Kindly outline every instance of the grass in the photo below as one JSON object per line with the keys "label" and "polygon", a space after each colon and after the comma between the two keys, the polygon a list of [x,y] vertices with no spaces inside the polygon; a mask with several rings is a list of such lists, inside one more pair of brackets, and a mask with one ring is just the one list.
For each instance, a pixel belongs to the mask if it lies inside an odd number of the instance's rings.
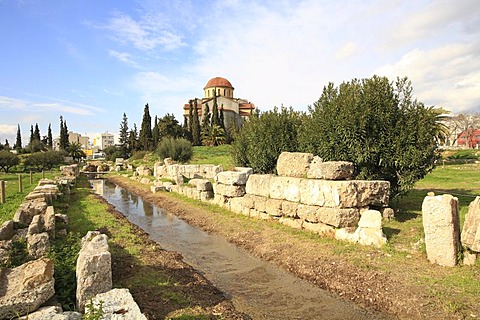
{"label": "grass", "polygon": [[[32,191],[38,185],[38,181],[42,178],[42,173],[36,172],[32,174],[33,182],[34,183],[30,184],[29,174],[21,173],[22,179],[23,192],[19,192],[19,182],[17,173],[0,174],[0,182],[1,180],[5,181],[6,193],[6,201],[4,204],[0,204],[0,225],[4,222],[13,218],[15,212],[20,205],[24,200],[25,196]],[[58,171],[45,171],[45,178],[52,178],[56,175],[58,175]]]}
{"label": "grass", "polygon": [[229,170],[234,169],[235,165],[231,156],[232,145],[226,145],[215,146],[217,147],[203,146],[197,146],[193,147],[193,158],[189,162],[189,164],[208,164],[221,165],[223,168],[223,170]]}

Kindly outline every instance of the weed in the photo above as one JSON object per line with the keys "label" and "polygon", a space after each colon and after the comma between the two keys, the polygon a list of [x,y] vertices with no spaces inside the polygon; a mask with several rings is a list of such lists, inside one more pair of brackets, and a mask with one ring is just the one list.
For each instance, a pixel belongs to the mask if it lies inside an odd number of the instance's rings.
{"label": "weed", "polygon": [[82,318],[84,320],[98,320],[102,319],[103,315],[104,315],[103,306],[104,301],[100,301],[98,305],[94,304],[92,300],[93,299],[90,299],[88,304],[86,304],[85,308],[85,312]]}

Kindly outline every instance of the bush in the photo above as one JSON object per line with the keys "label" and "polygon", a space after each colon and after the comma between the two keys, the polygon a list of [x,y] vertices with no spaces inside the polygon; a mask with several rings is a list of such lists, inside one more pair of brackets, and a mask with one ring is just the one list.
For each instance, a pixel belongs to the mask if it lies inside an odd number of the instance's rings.
{"label": "bush", "polygon": [[169,157],[176,161],[184,163],[190,160],[193,154],[193,150],[191,142],[183,138],[176,139],[172,138],[163,138],[160,142],[157,148],[157,153],[161,160]]}
{"label": "bush", "polygon": [[26,167],[34,167],[38,170],[49,170],[58,165],[62,163],[64,159],[64,157],[62,153],[58,151],[47,151],[45,152],[40,152],[34,153],[27,157],[24,163]]}
{"label": "bush", "polygon": [[439,155],[436,151],[437,145],[437,137],[441,134],[443,129],[438,121],[440,115],[436,109],[426,107],[411,96],[412,89],[410,82],[405,79],[398,80],[395,84],[389,82],[387,78],[375,76],[369,79],[355,80],[342,84],[336,88],[332,84],[324,88],[322,95],[310,110],[310,115],[305,122],[299,135],[300,149],[305,152],[311,152],[326,160],[340,160],[353,162],[355,166],[355,175],[357,179],[373,180],[377,179],[386,180],[391,183],[391,195],[395,196],[406,192],[419,180],[434,168],[434,164]]}
{"label": "bush", "polygon": [[5,171],[5,173],[8,173],[9,169],[14,166],[19,164],[19,160],[18,156],[6,150],[1,150],[0,153],[0,169]]}
{"label": "bush", "polygon": [[276,107],[273,111],[268,111],[258,115],[254,115],[250,117],[249,121],[245,122],[240,131],[233,144],[232,156],[236,165],[250,167],[256,172],[261,173],[271,173],[275,171],[276,163],[280,153],[286,151],[293,152],[298,151],[297,133],[304,117],[303,113],[296,112],[291,108],[289,109],[281,107],[280,113]]}
{"label": "bush", "polygon": [[131,157],[130,156],[130,160],[143,160],[143,159],[147,153],[147,151],[134,151]]}

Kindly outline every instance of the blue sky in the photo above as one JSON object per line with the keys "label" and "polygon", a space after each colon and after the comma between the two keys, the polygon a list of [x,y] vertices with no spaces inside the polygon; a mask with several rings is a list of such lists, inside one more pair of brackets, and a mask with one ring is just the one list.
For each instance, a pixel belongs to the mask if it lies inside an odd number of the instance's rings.
{"label": "blue sky", "polygon": [[151,117],[173,113],[181,123],[182,107],[190,98],[203,96],[203,87],[210,78],[218,76],[228,78],[235,88],[235,96],[248,99],[263,111],[282,105],[304,110],[320,97],[324,85],[377,75],[394,78],[407,76],[413,83],[415,97],[427,105],[441,106],[454,112],[480,112],[480,3],[476,0],[438,1],[381,1],[257,0],[190,1],[46,0],[0,0],[0,141],[15,142],[17,123],[21,126],[24,145],[28,142],[30,125],[38,123],[42,134],[46,134],[50,122],[54,136],[58,135],[60,114],[66,119],[69,130],[91,136],[98,133],[108,131],[117,135],[123,112],[127,114],[130,126],[140,126],[144,105],[149,102]]}

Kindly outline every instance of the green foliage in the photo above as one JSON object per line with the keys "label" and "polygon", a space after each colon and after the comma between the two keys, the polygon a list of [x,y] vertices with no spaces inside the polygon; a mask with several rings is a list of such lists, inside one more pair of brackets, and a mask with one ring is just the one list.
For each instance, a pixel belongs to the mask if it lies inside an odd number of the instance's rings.
{"label": "green foliage", "polygon": [[232,146],[227,144],[214,147],[210,146],[193,146],[193,156],[189,163],[192,164],[208,164],[221,165],[224,170],[230,170],[234,168],[233,160],[231,156],[232,150]]}
{"label": "green foliage", "polygon": [[51,240],[51,246],[49,254],[49,258],[53,260],[55,267],[54,272],[56,297],[61,304],[64,310],[75,310],[76,278],[76,261],[81,247],[80,242],[80,235],[76,233],[69,233],[66,238],[58,238],[54,240]]}
{"label": "green foliage", "polygon": [[300,150],[314,153],[327,161],[332,160],[350,161],[355,164],[355,178],[373,180],[378,179],[391,181],[391,196],[402,194],[413,187],[414,183],[431,171],[438,156],[436,152],[438,135],[441,130],[437,121],[438,113],[432,108],[427,108],[411,96],[411,83],[406,79],[398,79],[394,86],[387,78],[375,76],[369,79],[353,80],[336,87],[331,83],[324,89],[321,97],[310,110],[310,115],[299,133]]}
{"label": "green foliage", "polygon": [[147,153],[146,151],[137,151],[133,152],[132,156],[131,156],[130,160],[142,160]]}
{"label": "green foliage", "polygon": [[103,319],[104,314],[103,307],[103,301],[100,301],[98,306],[96,306],[93,302],[91,298],[88,303],[85,306],[85,313],[82,318],[84,320],[98,320]]}
{"label": "green foliage", "polygon": [[105,153],[105,157],[107,161],[115,161],[116,158],[122,158],[124,154],[121,147],[120,148],[115,146],[111,146],[106,148],[102,151]]}
{"label": "green foliage", "polygon": [[78,162],[80,160],[83,158],[86,158],[86,155],[82,149],[81,144],[78,142],[73,142],[68,146],[66,150],[68,155],[72,157],[74,161]]}
{"label": "green foliage", "polygon": [[49,170],[58,165],[62,163],[64,158],[62,153],[57,151],[48,151],[44,152],[40,152],[34,153],[27,157],[24,163],[26,167],[33,167],[39,170]]}
{"label": "green foliage", "polygon": [[142,150],[151,150],[151,149],[153,145],[152,130],[151,125],[151,117],[149,111],[149,106],[147,103],[144,108],[144,112],[141,126],[139,136],[139,149]]}
{"label": "green foliage", "polygon": [[9,169],[16,165],[18,165],[20,161],[19,160],[18,156],[6,150],[0,150],[0,169],[8,173]]}
{"label": "green foliage", "polygon": [[123,113],[122,121],[120,125],[119,140],[122,156],[124,158],[128,158],[128,156],[131,151],[130,147],[129,146],[129,136],[128,119],[125,113]]}
{"label": "green foliage", "polygon": [[478,150],[470,149],[466,149],[468,150],[461,150],[447,157],[448,159],[453,160],[457,160],[476,159],[480,159],[480,152],[476,151]]}
{"label": "green foliage", "polygon": [[188,140],[181,138],[177,139],[171,138],[163,138],[159,144],[157,149],[157,153],[161,160],[169,157],[176,161],[184,163],[188,161],[192,158],[193,152],[192,144]]}
{"label": "green foliage", "polygon": [[265,112],[258,115],[252,115],[248,121],[244,123],[233,145],[233,149],[232,153],[234,161],[237,165],[251,167],[255,172],[262,173],[272,173],[275,169],[277,160],[281,152],[286,151],[293,152],[298,151],[297,134],[300,126],[304,117],[303,113],[295,112],[291,107],[289,109],[282,107],[280,111],[276,108],[272,111]]}
{"label": "green foliage", "polygon": [[172,138],[179,138],[183,136],[183,128],[175,118],[176,117],[172,114],[168,114],[168,113],[163,117],[158,120],[159,139],[160,138],[162,139],[167,137]]}
{"label": "green foliage", "polygon": [[27,246],[25,237],[21,237],[16,240],[12,241],[12,248],[9,252],[9,256],[8,263],[4,264],[0,263],[0,269],[1,267],[10,268],[14,268],[19,266],[29,261],[29,257],[27,251]]}
{"label": "green foliage", "polygon": [[192,131],[192,135],[193,145],[196,146],[200,146],[201,144],[201,129],[199,117],[198,110],[197,100],[195,99],[194,103],[193,116],[193,120],[191,129]]}

